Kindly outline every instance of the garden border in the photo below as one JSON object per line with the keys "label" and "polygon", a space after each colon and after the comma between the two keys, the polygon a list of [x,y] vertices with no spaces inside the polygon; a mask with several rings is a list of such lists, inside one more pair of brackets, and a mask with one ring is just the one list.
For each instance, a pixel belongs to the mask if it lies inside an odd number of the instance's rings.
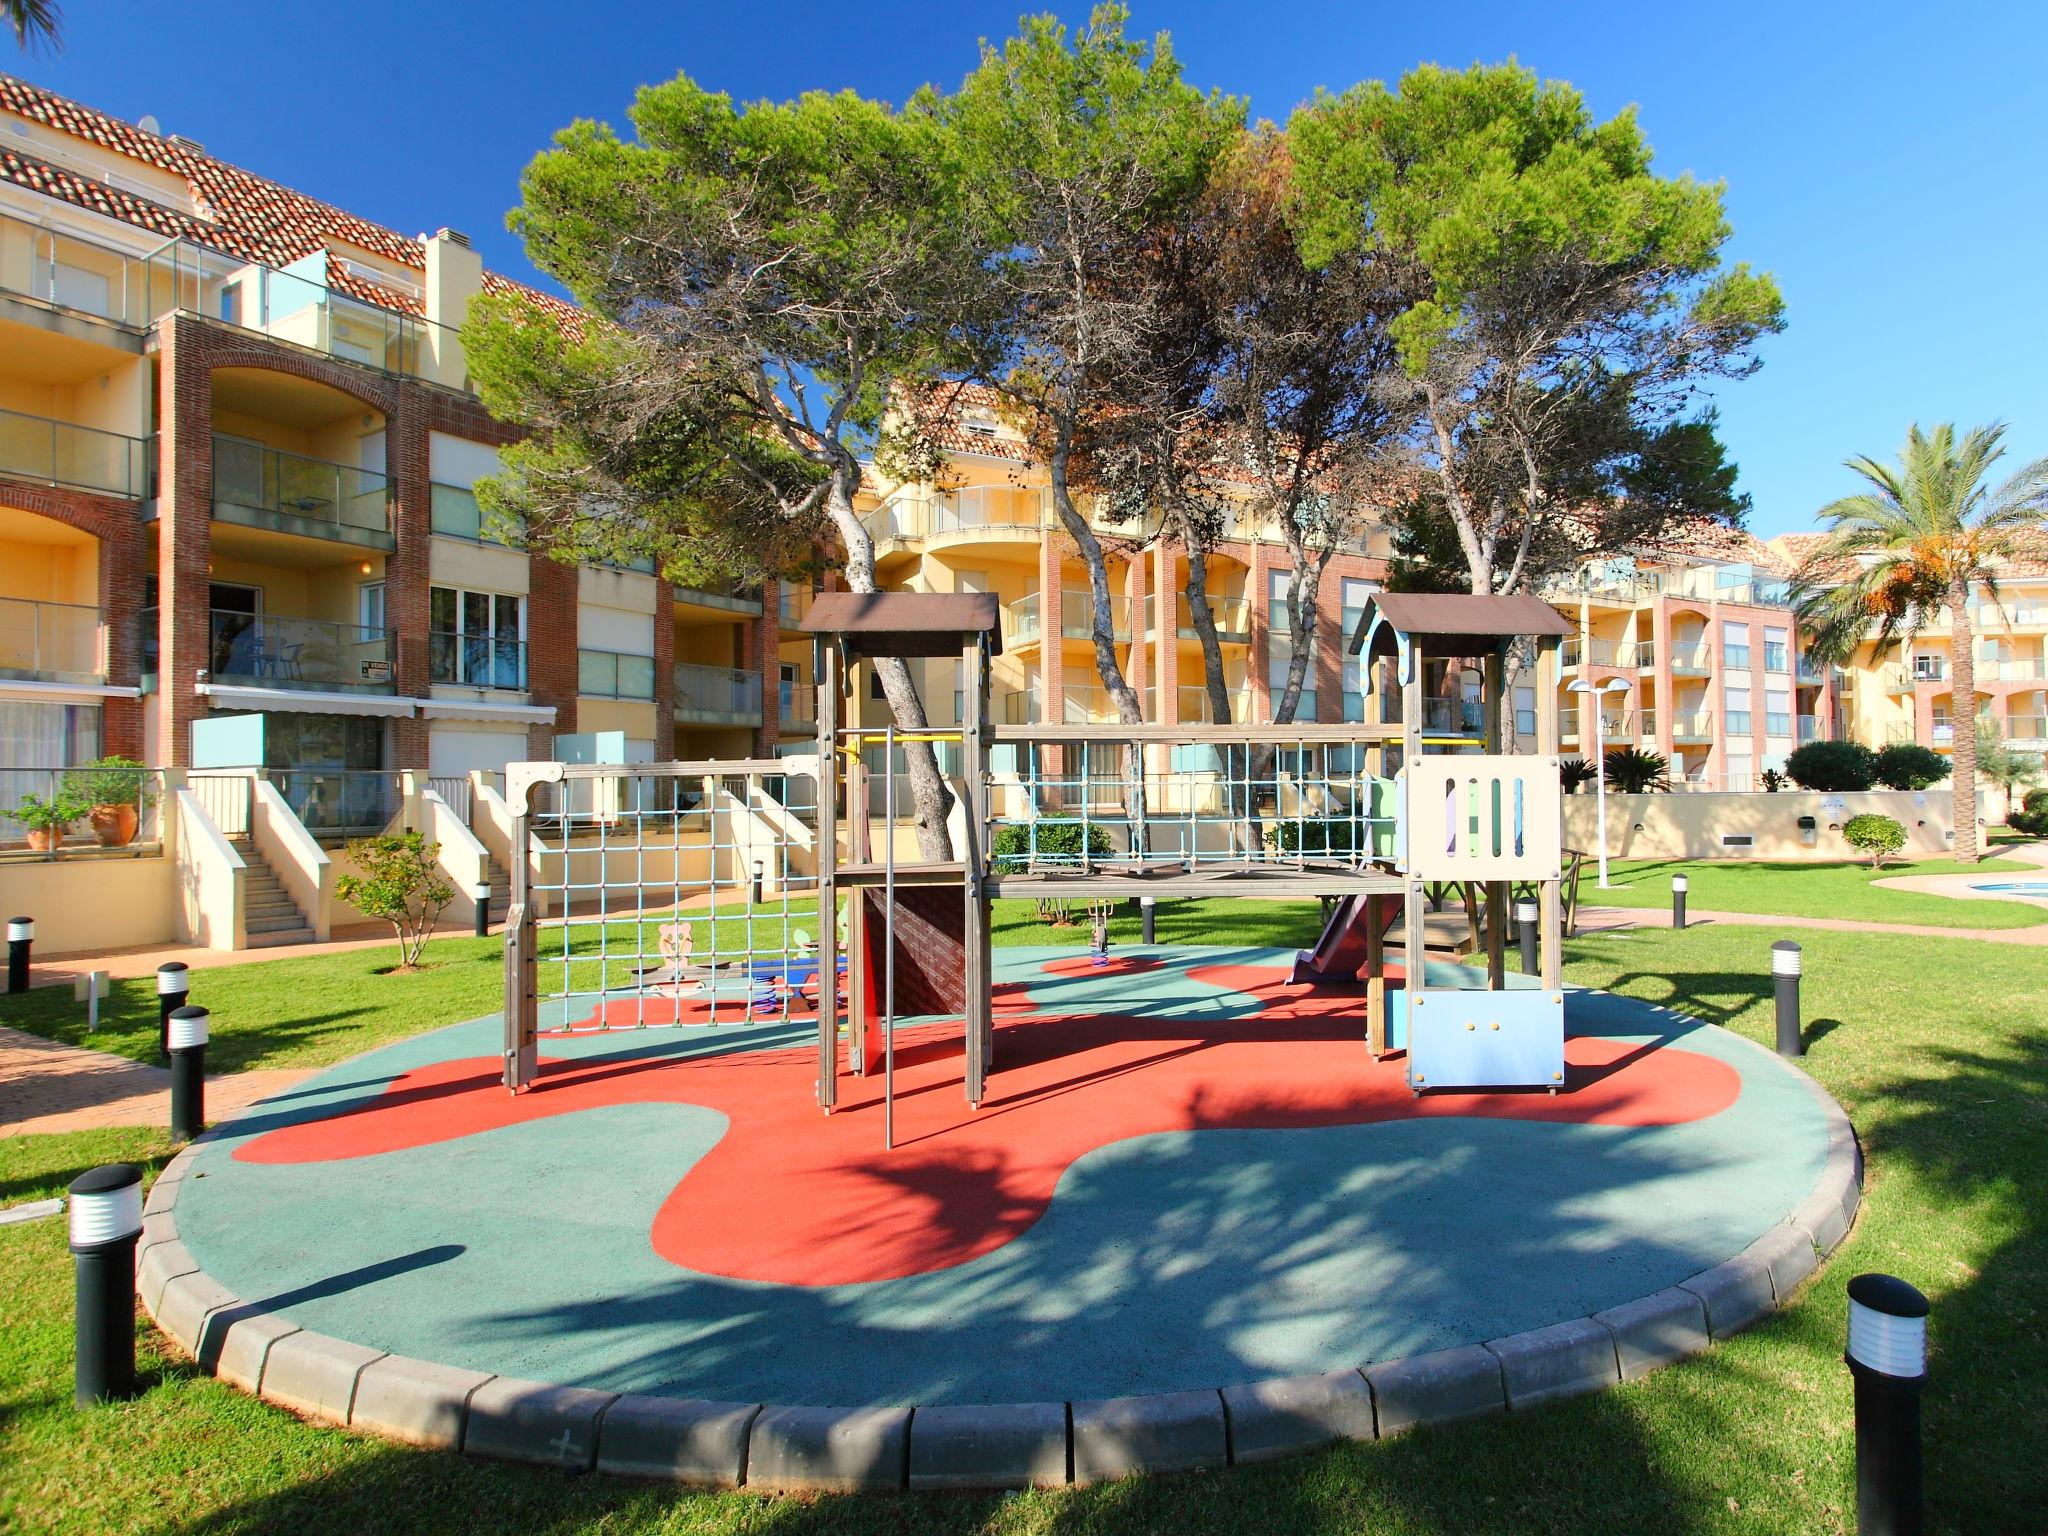
{"label": "garden border", "polygon": [[1706,1349],[1783,1307],[1848,1233],[1860,1204],[1863,1158],[1847,1114],[1808,1073],[1739,1035],[1732,1035],[1796,1076],[1821,1109],[1829,1134],[1819,1182],[1797,1207],[1738,1254],[1674,1286],[1593,1315],[1476,1344],[1325,1374],[1103,1401],[896,1408],[761,1405],[617,1393],[513,1379],[390,1354],[304,1329],[237,1298],[206,1275],[176,1233],[175,1206],[202,1136],[170,1161],[149,1192],[138,1253],[138,1292],[155,1325],[212,1375],[302,1416],[415,1444],[537,1464],[768,1491],[912,1490],[1081,1485],[1123,1476],[1238,1465],[1292,1455],[1342,1440],[1381,1439],[1418,1424],[1516,1410],[1630,1381]]}

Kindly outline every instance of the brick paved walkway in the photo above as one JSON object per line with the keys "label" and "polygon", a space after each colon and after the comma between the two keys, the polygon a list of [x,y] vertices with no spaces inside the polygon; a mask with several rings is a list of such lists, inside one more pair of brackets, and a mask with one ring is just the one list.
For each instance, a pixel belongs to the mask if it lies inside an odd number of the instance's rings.
{"label": "brick paved walkway", "polygon": [[[0,1025],[0,1136],[53,1133],[127,1125],[169,1125],[169,1071],[108,1053],[51,1041]],[[206,1107],[209,1121],[220,1119],[262,1098],[284,1091],[313,1074],[308,1070],[262,1070],[208,1078]]]}

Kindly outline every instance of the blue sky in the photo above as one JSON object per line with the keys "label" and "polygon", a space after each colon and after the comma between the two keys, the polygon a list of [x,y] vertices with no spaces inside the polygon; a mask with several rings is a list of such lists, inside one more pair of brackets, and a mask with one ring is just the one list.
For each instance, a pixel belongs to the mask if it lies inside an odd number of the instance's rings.
{"label": "blue sky", "polygon": [[[1892,453],[1911,420],[2011,421],[2009,463],[2048,451],[2041,255],[2048,246],[2048,201],[2038,191],[2048,105],[2035,74],[2048,37],[2048,7],[1729,3],[1714,7],[1458,0],[1436,5],[1177,2],[1135,6],[1134,29],[1170,31],[1192,81],[1249,96],[1258,115],[1280,118],[1316,88],[1395,76],[1424,59],[1454,66],[1509,57],[1581,87],[1600,116],[1637,104],[1662,170],[1727,181],[1735,256],[1776,273],[1787,296],[1789,331],[1767,344],[1760,373],[1721,392],[1724,431],[1755,506],[1750,525],[1764,535],[1809,527],[1814,509],[1853,486],[1839,463],[1850,452]],[[744,99],[846,87],[897,101],[926,80],[952,85],[974,63],[977,38],[1009,35],[1017,4],[850,5],[768,0],[747,4],[442,5],[364,0],[339,10],[215,0],[168,25],[130,6],[69,0],[63,53],[22,56],[0,42],[0,67],[130,120],[146,112],[225,158],[411,234],[447,225],[470,232],[494,268],[531,275],[504,223],[520,170],[556,128],[578,116],[619,118],[637,85],[683,72]]]}

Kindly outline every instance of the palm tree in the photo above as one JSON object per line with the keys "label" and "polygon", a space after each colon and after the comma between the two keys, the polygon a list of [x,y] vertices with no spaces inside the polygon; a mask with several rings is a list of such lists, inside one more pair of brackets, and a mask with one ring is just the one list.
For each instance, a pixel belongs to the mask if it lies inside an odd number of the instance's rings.
{"label": "palm tree", "polygon": [[55,46],[59,41],[59,8],[54,0],[0,0],[0,14],[15,33],[18,45],[24,52],[43,41]]}
{"label": "palm tree", "polygon": [[1793,580],[1794,603],[1810,656],[1820,663],[1844,664],[1874,631],[1879,653],[1896,638],[1902,643],[1944,605],[1949,617],[1953,730],[1952,771],[1955,858],[1972,863],[1977,857],[1974,637],[1969,605],[1973,592],[1981,587],[2002,615],[1996,571],[2014,552],[2016,535],[2041,527],[2048,504],[2048,458],[2032,462],[1995,487],[1986,487],[1986,474],[2003,453],[2004,424],[1975,428],[1958,440],[1951,423],[1925,431],[1913,425],[1896,466],[1858,455],[1845,462],[1870,488],[1831,503],[1816,514],[1829,530],[1804,559]]}

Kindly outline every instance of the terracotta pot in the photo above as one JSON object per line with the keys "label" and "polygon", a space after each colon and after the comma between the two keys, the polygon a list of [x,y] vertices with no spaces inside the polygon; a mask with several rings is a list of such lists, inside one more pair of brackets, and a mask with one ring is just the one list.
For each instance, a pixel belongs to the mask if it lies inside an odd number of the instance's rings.
{"label": "terracotta pot", "polygon": [[98,845],[105,847],[122,847],[132,842],[136,835],[138,826],[138,808],[133,804],[96,805],[90,812],[90,822]]}
{"label": "terracotta pot", "polygon": [[62,841],[64,830],[55,828],[39,829],[25,829],[25,835],[29,849],[34,852],[45,853],[55,850]]}

